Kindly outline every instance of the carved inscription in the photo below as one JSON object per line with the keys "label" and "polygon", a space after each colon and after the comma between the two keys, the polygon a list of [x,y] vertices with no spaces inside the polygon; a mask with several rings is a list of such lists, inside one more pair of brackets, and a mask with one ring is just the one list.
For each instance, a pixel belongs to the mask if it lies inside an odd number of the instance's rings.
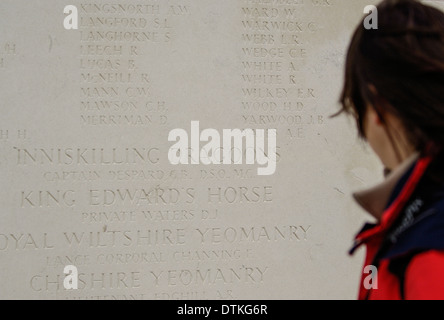
{"label": "carved inscription", "polygon": [[[78,1],[78,30],[53,29],[56,23],[44,21],[35,30],[47,41],[49,29],[50,49],[25,33],[22,40],[0,39],[0,74],[7,74],[2,81],[5,92],[17,92],[17,103],[5,94],[5,117],[0,123],[0,165],[2,222],[0,226],[0,259],[5,272],[2,282],[6,285],[0,298],[64,299],[89,300],[292,298],[314,293],[312,278],[331,258],[336,243],[332,236],[343,231],[332,219],[334,205],[344,208],[343,199],[337,200],[326,189],[335,187],[330,169],[318,166],[320,159],[306,157],[306,148],[322,149],[315,143],[327,126],[326,96],[332,95],[328,86],[332,80],[318,70],[319,55],[328,60],[340,55],[321,42],[330,36],[341,38],[329,30],[328,21],[341,16],[344,5],[334,0],[255,0],[194,2],[189,0]],[[185,127],[197,119],[214,128],[277,129],[276,172],[269,176],[257,176],[256,169],[245,164],[192,163],[194,153],[189,144],[189,165],[172,165],[168,160],[170,129]],[[69,264],[78,269],[78,290],[65,290],[63,269]],[[288,281],[285,294],[275,289]],[[19,58],[30,64],[18,67]],[[238,154],[247,160],[247,150]],[[56,72],[59,66],[66,75]],[[343,23],[351,30],[349,20]],[[48,60],[54,64],[45,69]]]}

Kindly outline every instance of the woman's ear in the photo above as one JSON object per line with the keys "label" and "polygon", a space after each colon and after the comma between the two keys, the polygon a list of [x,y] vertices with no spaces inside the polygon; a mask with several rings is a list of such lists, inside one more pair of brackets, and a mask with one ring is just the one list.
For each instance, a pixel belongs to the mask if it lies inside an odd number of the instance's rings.
{"label": "woman's ear", "polygon": [[382,118],[379,113],[380,112],[377,112],[374,106],[368,104],[366,112],[367,124],[370,125],[382,126],[384,122]]}
{"label": "woman's ear", "polygon": [[377,112],[372,106],[371,108],[375,114],[374,117],[374,123],[379,126],[381,126],[385,123],[384,122],[379,112]]}
{"label": "woman's ear", "polygon": [[373,101],[374,105],[370,105],[367,107],[369,116],[370,116],[373,123],[380,126],[385,124],[385,119],[387,107],[388,102],[382,97],[379,95],[378,91],[374,85],[369,83],[368,88],[373,97]]}

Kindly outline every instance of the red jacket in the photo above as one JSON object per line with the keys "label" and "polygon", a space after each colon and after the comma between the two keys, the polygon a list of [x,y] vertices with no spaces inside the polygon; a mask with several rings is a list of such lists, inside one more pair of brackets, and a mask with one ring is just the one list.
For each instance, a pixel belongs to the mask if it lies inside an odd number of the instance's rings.
{"label": "red jacket", "polygon": [[351,253],[361,245],[365,245],[367,250],[365,262],[363,268],[359,294],[359,299],[381,300],[418,299],[444,299],[444,189],[439,183],[434,181],[429,173],[432,161],[432,157],[422,157],[418,161],[416,157],[408,161],[395,172],[381,185],[370,190],[355,195],[356,200],[379,220],[376,224],[366,224],[356,237]]}

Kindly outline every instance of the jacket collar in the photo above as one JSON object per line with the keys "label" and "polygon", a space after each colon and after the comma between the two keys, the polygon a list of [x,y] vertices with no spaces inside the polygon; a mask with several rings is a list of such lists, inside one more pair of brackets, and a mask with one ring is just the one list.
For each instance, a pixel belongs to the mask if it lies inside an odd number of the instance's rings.
{"label": "jacket collar", "polygon": [[394,170],[386,176],[384,181],[371,188],[354,193],[353,196],[357,203],[365,210],[379,221],[381,220],[382,216],[388,205],[391,196],[400,180],[409,170],[418,159],[419,157],[419,153],[415,153],[407,159]]}

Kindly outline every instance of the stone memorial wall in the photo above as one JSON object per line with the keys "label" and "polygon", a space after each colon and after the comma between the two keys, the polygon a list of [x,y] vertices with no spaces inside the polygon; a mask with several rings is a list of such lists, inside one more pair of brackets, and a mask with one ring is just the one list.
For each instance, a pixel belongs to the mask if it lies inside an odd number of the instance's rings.
{"label": "stone memorial wall", "polygon": [[[344,117],[330,118],[338,110],[346,48],[365,6],[378,3],[371,0],[119,0],[112,1],[4,0],[0,2],[0,261],[0,299],[355,299],[363,255],[347,256],[354,235],[368,217],[352,202],[351,193],[383,179],[380,165],[367,146],[357,138],[353,121]],[[77,289],[66,289],[64,267],[70,265],[77,274]]]}

